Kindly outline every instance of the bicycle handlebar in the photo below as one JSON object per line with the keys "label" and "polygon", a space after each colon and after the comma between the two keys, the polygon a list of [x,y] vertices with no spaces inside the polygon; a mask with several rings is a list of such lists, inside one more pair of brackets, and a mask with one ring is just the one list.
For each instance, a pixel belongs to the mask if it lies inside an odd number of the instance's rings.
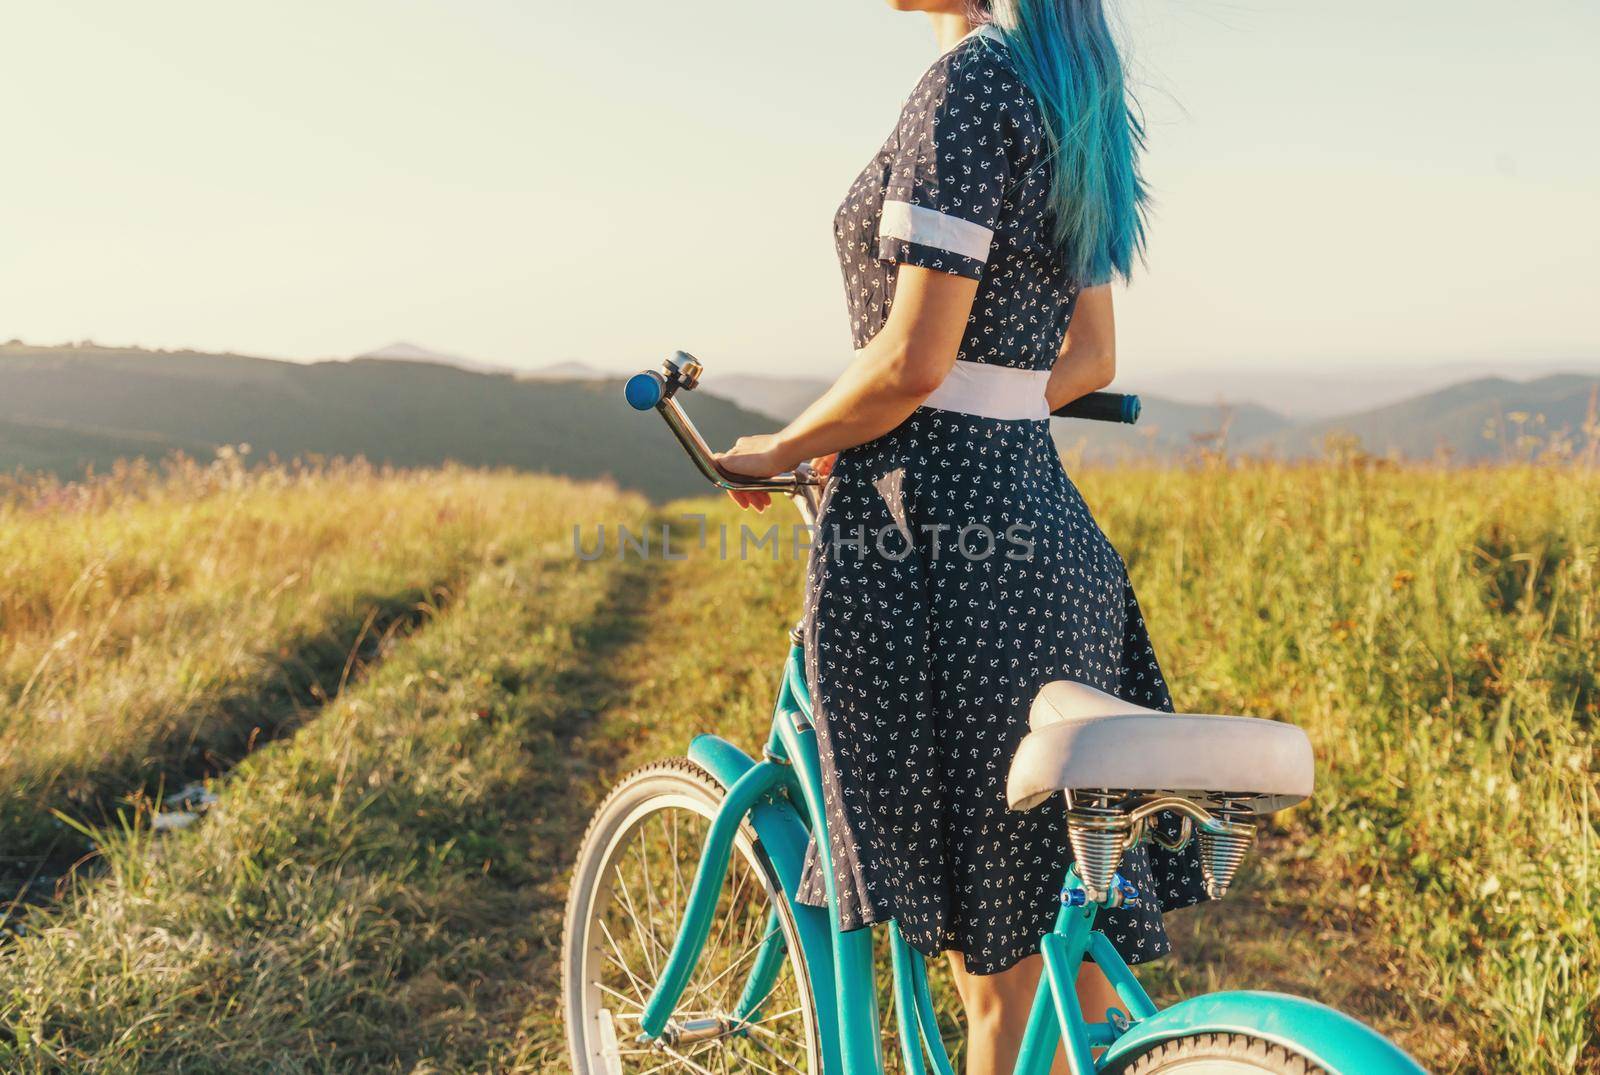
{"label": "bicycle handlebar", "polygon": [[685,411],[674,397],[678,390],[691,391],[698,383],[703,367],[692,355],[679,351],[663,362],[661,371],[645,371],[630,377],[623,388],[627,402],[636,410],[657,410],[704,477],[723,490],[754,491],[798,495],[808,487],[819,485],[821,481],[806,462],[792,471],[764,478],[753,478],[729,473],[717,465],[711,450]]}
{"label": "bicycle handlebar", "polygon": [[[704,477],[723,490],[757,491],[800,496],[812,493],[822,481],[805,462],[794,470],[765,478],[749,478],[728,473],[717,465],[711,450],[675,397],[678,390],[691,391],[698,384],[704,366],[690,354],[680,351],[664,361],[660,371],[647,370],[630,377],[623,388],[626,400],[635,410],[657,410]],[[1051,412],[1053,416],[1133,424],[1142,412],[1139,396],[1096,391]]]}
{"label": "bicycle handlebar", "polygon": [[1138,395],[1107,392],[1092,392],[1051,412],[1054,417],[1074,418],[1130,424],[1136,423],[1141,415],[1142,403]]}

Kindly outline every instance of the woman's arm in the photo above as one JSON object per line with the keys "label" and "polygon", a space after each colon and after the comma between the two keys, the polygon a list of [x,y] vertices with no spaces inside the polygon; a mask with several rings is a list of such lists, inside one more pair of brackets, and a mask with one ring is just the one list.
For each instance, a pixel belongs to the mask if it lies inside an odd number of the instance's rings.
{"label": "woman's arm", "polygon": [[1051,373],[1046,392],[1047,400],[1052,411],[1083,396],[1106,387],[1114,378],[1116,367],[1115,329],[1112,294],[1109,285],[1085,289],[1079,294],[1066,339]]}
{"label": "woman's arm", "polygon": [[[804,460],[826,455],[873,440],[896,428],[938,387],[953,368],[977,289],[977,280],[910,265],[900,265],[891,313],[881,331],[856,353],[854,361],[824,395],[779,433],[740,438],[733,448],[716,456],[717,464],[734,474],[761,478],[791,469]],[[761,493],[735,493],[733,498],[745,506],[765,507],[770,498]]]}

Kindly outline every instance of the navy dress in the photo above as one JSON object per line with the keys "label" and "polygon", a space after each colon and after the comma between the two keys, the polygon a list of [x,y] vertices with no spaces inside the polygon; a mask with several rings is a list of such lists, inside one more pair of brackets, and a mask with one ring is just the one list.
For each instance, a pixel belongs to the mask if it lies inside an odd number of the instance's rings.
{"label": "navy dress", "polygon": [[[1036,690],[1051,680],[1069,677],[1139,704],[1171,710],[1171,701],[1123,564],[1064,471],[1045,419],[1004,420],[924,406],[888,435],[841,454],[824,493],[808,575],[805,630],[841,926],[847,930],[893,919],[909,943],[927,955],[958,949],[971,973],[998,973],[1035,952],[1054,921],[1071,853],[1060,795],[1028,812],[1010,812],[1003,798],[1006,776]],[[855,345],[864,346],[886,322],[900,265],[921,266],[978,280],[977,295],[958,359],[1046,372],[1058,357],[1078,291],[1048,239],[1049,166],[1038,107],[1012,66],[1000,32],[984,26],[939,59],[916,85],[891,136],[850,188],[834,222]],[[1147,896],[1143,905],[1104,912],[1098,925],[1130,963],[1169,951],[1160,911],[1204,899],[1197,855],[1142,848],[1130,853],[1121,871]],[[826,905],[825,884],[814,845],[800,889],[803,902]]]}

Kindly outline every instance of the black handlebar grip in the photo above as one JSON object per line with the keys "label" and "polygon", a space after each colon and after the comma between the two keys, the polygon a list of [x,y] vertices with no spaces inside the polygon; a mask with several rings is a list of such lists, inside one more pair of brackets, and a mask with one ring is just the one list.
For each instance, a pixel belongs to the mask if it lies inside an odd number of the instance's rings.
{"label": "black handlebar grip", "polygon": [[1141,412],[1141,401],[1137,395],[1107,392],[1094,392],[1079,398],[1051,412],[1051,416],[1131,424],[1137,422]]}

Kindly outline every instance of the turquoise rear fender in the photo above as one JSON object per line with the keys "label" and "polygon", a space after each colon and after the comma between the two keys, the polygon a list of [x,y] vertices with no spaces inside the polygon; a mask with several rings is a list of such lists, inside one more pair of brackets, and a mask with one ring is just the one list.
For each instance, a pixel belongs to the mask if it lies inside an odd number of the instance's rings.
{"label": "turquoise rear fender", "polygon": [[1425,1071],[1402,1050],[1362,1023],[1334,1009],[1308,999],[1273,992],[1233,991],[1193,997],[1136,1024],[1109,1048],[1099,1068],[1113,1072],[1155,1043],[1183,1036],[1208,1033],[1246,1033],[1296,1050],[1336,1075],[1426,1075]]}

